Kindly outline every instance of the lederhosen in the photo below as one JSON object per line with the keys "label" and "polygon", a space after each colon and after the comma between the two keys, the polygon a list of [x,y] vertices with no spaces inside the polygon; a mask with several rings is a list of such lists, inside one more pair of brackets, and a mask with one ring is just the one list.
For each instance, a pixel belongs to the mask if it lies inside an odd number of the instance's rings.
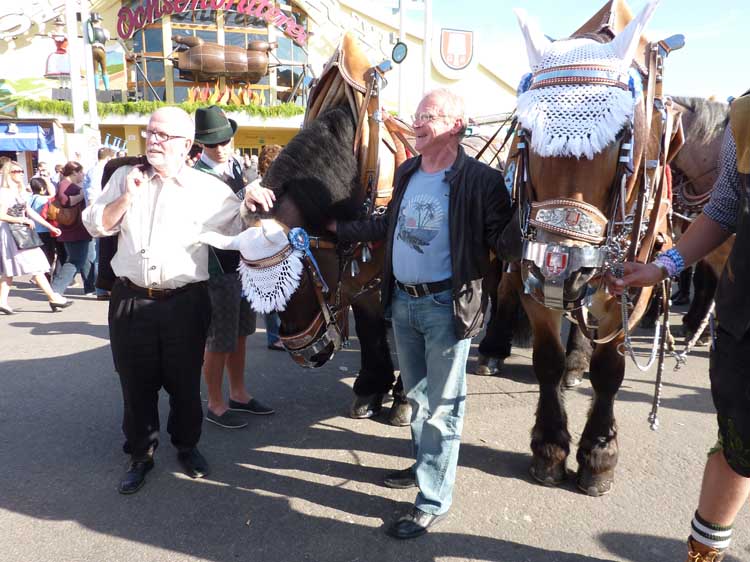
{"label": "lederhosen", "polygon": [[[211,352],[230,353],[236,350],[238,337],[250,335],[255,332],[255,315],[251,310],[248,303],[242,296],[241,282],[237,273],[239,262],[239,251],[209,248],[209,258],[208,269],[210,277],[208,285],[212,308],[212,318],[207,337],[206,349]],[[214,175],[230,187],[240,201],[244,196],[245,185],[241,167],[236,160],[231,159],[231,174],[218,174],[202,160],[197,161],[193,168]]]}
{"label": "lederhosen", "polygon": [[730,124],[737,151],[737,169],[740,179],[740,197],[736,228],[736,240],[720,280],[716,295],[716,311],[719,324],[715,346],[711,353],[710,368],[711,388],[719,426],[719,445],[730,467],[738,474],[744,477],[750,477],[750,371],[746,368],[750,354],[750,256],[750,96],[746,95],[734,101],[730,113]]}

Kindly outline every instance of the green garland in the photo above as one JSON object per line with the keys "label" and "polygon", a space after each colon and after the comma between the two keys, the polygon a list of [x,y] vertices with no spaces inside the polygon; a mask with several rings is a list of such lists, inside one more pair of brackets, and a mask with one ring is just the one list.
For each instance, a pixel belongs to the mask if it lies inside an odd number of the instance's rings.
{"label": "green garland", "polygon": [[[171,105],[179,107],[192,114],[199,108],[209,105],[204,103],[190,103],[172,104],[156,101],[139,101],[120,103],[112,102],[106,103],[96,102],[99,116],[118,115],[123,116],[135,114],[140,115],[149,115],[159,108]],[[276,106],[238,105],[224,105],[220,106],[227,112],[233,112],[244,113],[250,116],[266,118],[284,118],[293,117],[304,113],[304,108],[290,103],[286,103]],[[72,102],[46,99],[33,99],[17,97],[6,98],[5,103],[29,111],[49,115],[59,115],[72,116]],[[84,110],[88,111],[88,102],[84,102]]]}

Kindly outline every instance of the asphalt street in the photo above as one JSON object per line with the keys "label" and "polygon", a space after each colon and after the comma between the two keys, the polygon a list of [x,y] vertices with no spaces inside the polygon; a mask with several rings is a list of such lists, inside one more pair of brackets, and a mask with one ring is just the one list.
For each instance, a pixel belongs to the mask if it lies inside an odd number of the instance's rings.
{"label": "asphalt street", "polygon": [[[384,474],[410,465],[409,429],[389,426],[385,417],[356,421],[346,416],[359,363],[357,341],[316,372],[300,369],[284,354],[266,350],[262,321],[248,343],[247,379],[250,392],[277,409],[274,416],[248,416],[249,427],[230,431],[205,423],[200,448],[211,464],[212,474],[202,481],[183,476],[165,430],[168,401],[162,396],[162,443],[144,489],[132,496],[120,496],[115,488],[128,460],[122,451],[120,386],[112,365],[106,324],[107,304],[81,294],[81,288],[69,290],[75,306],[53,314],[40,291],[21,278],[9,299],[18,314],[0,317],[0,562],[170,562],[299,561],[340,562],[419,561],[601,562],[684,561],[689,522],[695,509],[704,459],[717,434],[708,381],[708,348],[700,348],[678,373],[668,361],[658,432],[648,426],[656,368],[642,374],[630,364],[616,404],[621,456],[613,492],[602,498],[588,498],[571,481],[557,488],[543,488],[528,477],[530,436],[537,396],[529,349],[520,349],[508,360],[503,377],[469,376],[467,412],[453,509],[446,520],[425,536],[407,543],[386,537],[383,529],[414,500],[414,491],[385,489],[381,484]],[[580,437],[591,396],[591,385],[587,381],[565,393],[574,442]],[[730,561],[750,560],[750,521],[745,510],[737,522]],[[469,367],[471,373],[477,357],[474,345]],[[567,467],[576,469],[574,451]]]}

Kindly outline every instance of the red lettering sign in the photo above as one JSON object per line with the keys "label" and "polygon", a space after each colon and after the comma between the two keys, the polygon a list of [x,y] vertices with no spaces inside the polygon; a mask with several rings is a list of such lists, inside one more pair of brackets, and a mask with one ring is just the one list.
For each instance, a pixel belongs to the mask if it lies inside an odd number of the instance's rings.
{"label": "red lettering sign", "polygon": [[237,2],[237,12],[262,19],[278,28],[299,45],[304,45],[307,41],[307,35],[303,27],[295,22],[293,17],[288,16],[269,0],[143,0],[143,4],[135,9],[123,7],[118,11],[117,28],[118,36],[123,39],[130,39],[135,32],[156,21],[164,15],[202,9],[229,9]]}

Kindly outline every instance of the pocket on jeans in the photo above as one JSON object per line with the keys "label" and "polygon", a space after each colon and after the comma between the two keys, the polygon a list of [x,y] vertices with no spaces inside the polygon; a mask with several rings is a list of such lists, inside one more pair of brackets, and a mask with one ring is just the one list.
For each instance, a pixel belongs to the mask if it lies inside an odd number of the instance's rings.
{"label": "pocket on jeans", "polygon": [[437,293],[433,293],[431,296],[433,302],[438,305],[443,306],[452,306],[453,301],[451,289]]}

